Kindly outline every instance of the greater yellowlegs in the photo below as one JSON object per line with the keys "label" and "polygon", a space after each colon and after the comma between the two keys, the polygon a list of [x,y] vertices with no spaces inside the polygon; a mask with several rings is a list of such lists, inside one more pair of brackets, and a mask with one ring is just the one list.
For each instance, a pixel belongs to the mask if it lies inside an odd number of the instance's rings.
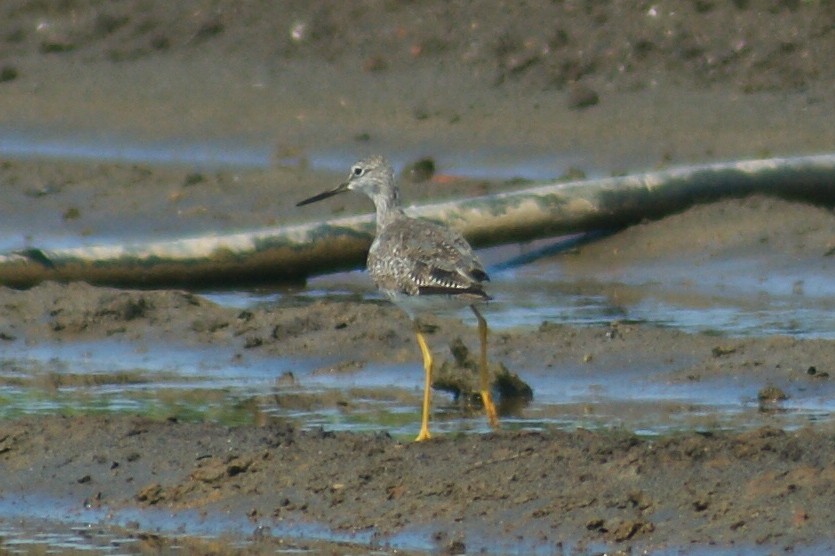
{"label": "greater yellowlegs", "polygon": [[376,209],[376,236],[370,248],[367,260],[368,270],[380,291],[408,314],[413,323],[418,345],[422,353],[425,378],[421,425],[416,441],[430,439],[428,424],[429,416],[432,364],[432,355],[419,323],[420,315],[452,306],[471,308],[477,320],[480,343],[480,393],[490,427],[498,427],[497,413],[491,398],[487,362],[487,323],[475,305],[491,299],[484,290],[484,284],[489,278],[482,265],[465,239],[455,231],[428,221],[407,216],[403,211],[392,168],[382,156],[371,156],[354,164],[346,181],[334,188],[299,202],[297,206],[309,204],[349,190],[362,192],[374,202]]}

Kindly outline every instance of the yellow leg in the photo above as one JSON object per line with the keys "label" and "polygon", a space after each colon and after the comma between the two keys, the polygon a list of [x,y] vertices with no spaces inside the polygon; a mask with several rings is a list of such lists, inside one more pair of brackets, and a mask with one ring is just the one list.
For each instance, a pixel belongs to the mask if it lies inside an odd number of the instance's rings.
{"label": "yellow leg", "polygon": [[479,373],[480,373],[480,391],[488,422],[491,427],[495,429],[499,428],[498,416],[490,394],[490,385],[487,360],[487,332],[488,330],[486,321],[475,306],[470,306],[477,319],[480,344]]}
{"label": "yellow leg", "polygon": [[430,406],[431,379],[432,363],[432,357],[427,343],[416,321],[415,326],[416,338],[422,354],[425,378],[422,411],[421,425],[419,433],[414,441],[422,441],[430,438],[428,426]]}

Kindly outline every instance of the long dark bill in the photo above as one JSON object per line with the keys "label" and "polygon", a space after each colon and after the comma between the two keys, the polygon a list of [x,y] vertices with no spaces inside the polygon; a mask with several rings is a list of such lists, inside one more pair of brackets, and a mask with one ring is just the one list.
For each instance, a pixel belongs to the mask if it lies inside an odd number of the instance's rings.
{"label": "long dark bill", "polygon": [[296,206],[301,206],[316,202],[325,199],[343,192],[348,191],[348,182],[344,182],[335,188],[318,194],[297,203]]}

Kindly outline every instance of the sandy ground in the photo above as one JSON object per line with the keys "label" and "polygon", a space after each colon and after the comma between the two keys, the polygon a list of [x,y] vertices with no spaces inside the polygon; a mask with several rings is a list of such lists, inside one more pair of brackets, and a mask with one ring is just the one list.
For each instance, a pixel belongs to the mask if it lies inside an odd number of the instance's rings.
{"label": "sandy ground", "polygon": [[[3,128],[70,132],[81,139],[131,135],[145,138],[234,137],[274,144],[270,168],[231,169],[10,158],[0,164],[0,227],[9,245],[100,237],[144,237],[263,226],[366,209],[365,200],[344,198],[299,214],[293,202],[336,183],[343,170],[309,164],[319,152],[336,152],[347,161],[372,150],[454,159],[456,152],[567,153],[566,169],[608,173],[707,160],[834,151],[835,13],[828,2],[658,2],[637,8],[614,2],[514,3],[376,2],[348,3],[129,2],[5,2],[0,9],[0,106]],[[689,546],[800,551],[833,548],[834,431],[826,422],[789,432],[769,427],[747,432],[682,433],[648,440],[625,432],[516,432],[440,437],[423,444],[405,443],[387,436],[303,431],[280,421],[228,429],[212,423],[154,422],[137,417],[55,416],[0,423],[0,499],[19,506],[38,494],[111,509],[152,508],[242,519],[245,538],[260,524],[304,538],[300,524],[315,523],[356,537],[354,548],[324,547],[337,552],[371,547],[385,551],[405,533],[420,539],[405,546],[443,552],[650,550]],[[325,300],[282,303],[245,312],[212,305],[197,292],[119,290],[76,284],[45,284],[23,292],[0,287],[0,343],[72,341],[110,337],[220,345],[270,356],[332,354],[357,364],[417,360],[407,320],[388,304]],[[540,366],[557,372],[568,362],[587,361],[603,370],[609,360],[653,358],[674,367],[677,381],[732,373],[759,390],[775,378],[816,388],[835,377],[835,341],[776,337],[731,338],[627,324],[588,328],[544,324],[537,328],[495,332],[490,355],[512,370]],[[835,222],[831,208],[757,198],[718,202],[625,230],[557,261],[567,276],[593,276],[685,257],[691,264],[742,253],[784,263],[832,268]],[[409,200],[478,193],[513,185],[475,180],[408,187]],[[442,321],[433,339],[472,335],[460,321]],[[625,301],[642,293],[622,287],[602,293]],[[268,538],[250,550],[275,551],[275,539]],[[235,543],[218,543],[215,552],[235,552]]]}

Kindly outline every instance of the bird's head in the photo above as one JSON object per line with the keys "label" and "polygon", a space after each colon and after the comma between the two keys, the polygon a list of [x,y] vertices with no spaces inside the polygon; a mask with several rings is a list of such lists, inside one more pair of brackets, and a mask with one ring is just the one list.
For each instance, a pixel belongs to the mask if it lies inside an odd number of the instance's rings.
{"label": "bird's head", "polygon": [[350,190],[363,193],[376,202],[378,196],[396,196],[394,184],[393,170],[387,161],[381,155],[375,155],[363,159],[353,164],[347,179],[335,188],[315,195],[298,203],[297,206],[303,206]]}

